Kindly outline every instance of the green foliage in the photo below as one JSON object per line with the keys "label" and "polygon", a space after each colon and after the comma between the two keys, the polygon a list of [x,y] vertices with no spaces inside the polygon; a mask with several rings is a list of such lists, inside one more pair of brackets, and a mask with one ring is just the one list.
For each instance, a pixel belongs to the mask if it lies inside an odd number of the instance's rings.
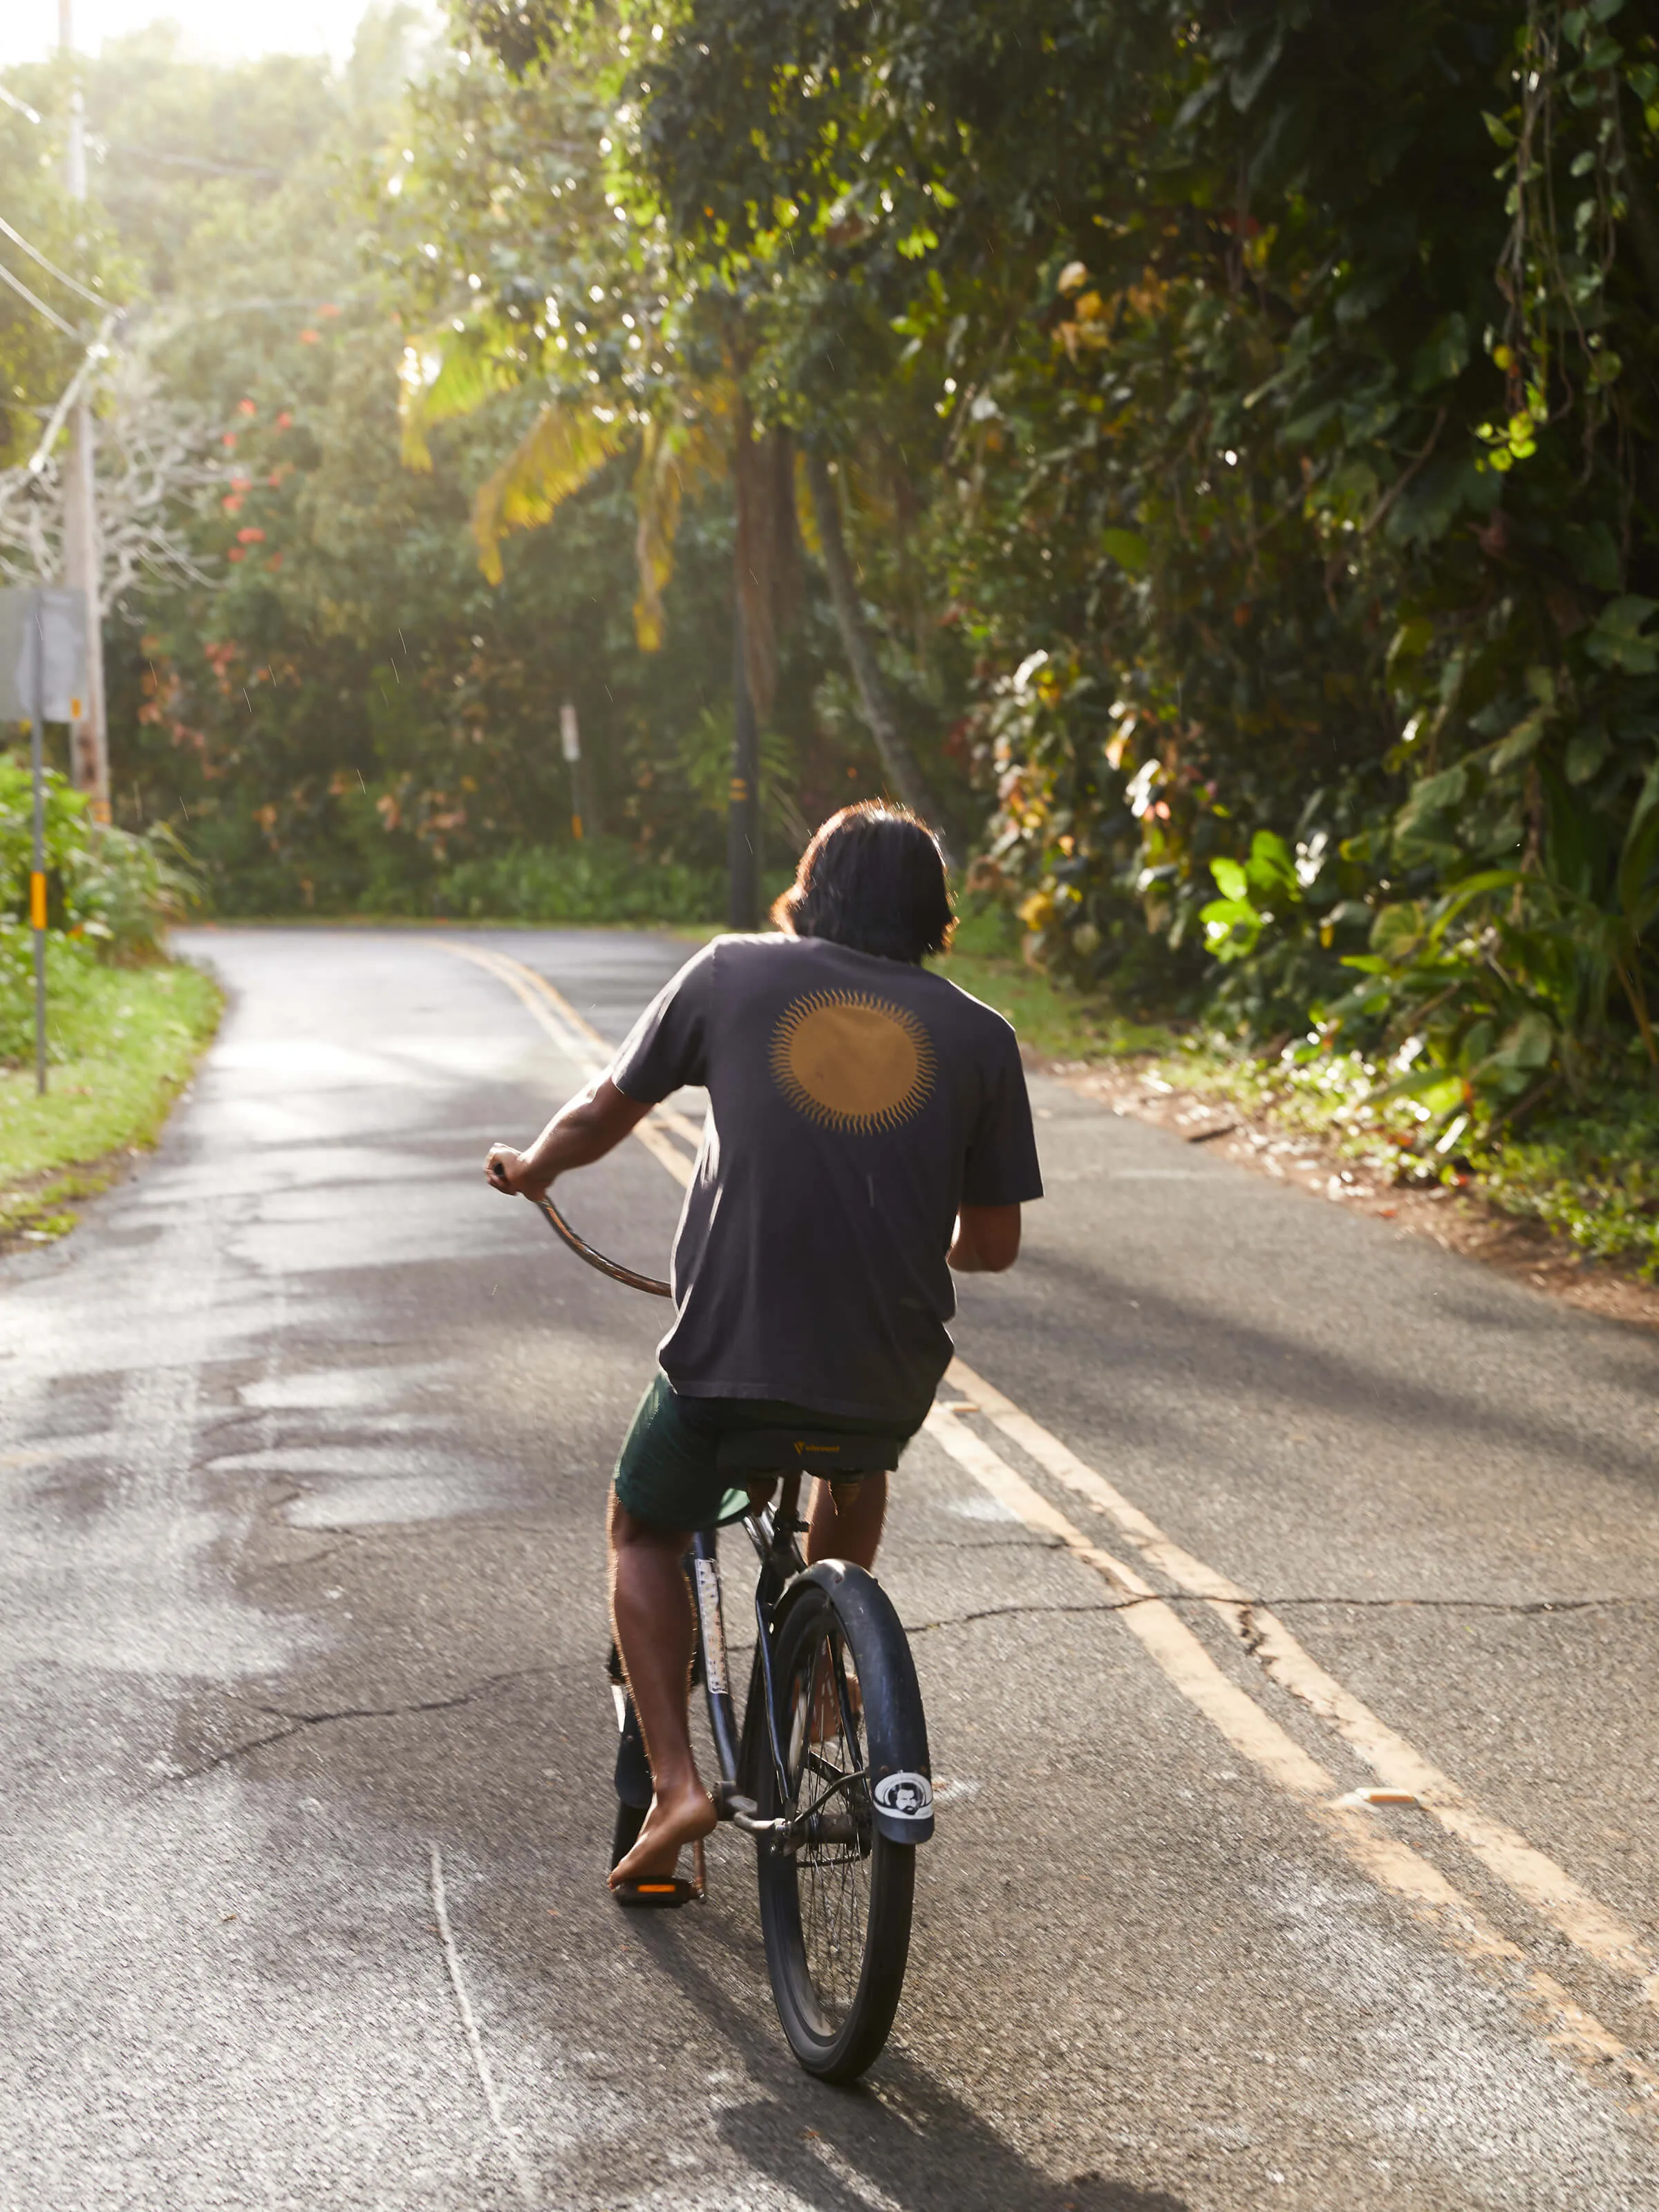
{"label": "green foliage", "polygon": [[[1191,1017],[1304,1070],[1364,1068],[1431,1162],[1511,1142],[1653,1079],[1659,903],[1659,43],[1629,0],[1457,0],[1320,9],[1302,0],[683,0],[672,10],[456,0],[453,47],[402,91],[398,18],[376,17],[343,79],[297,63],[216,72],[148,33],[88,88],[124,137],[226,170],[111,173],[101,252],[174,316],[168,369],[224,432],[245,482],[197,516],[195,550],[215,589],[136,599],[112,683],[123,805],[183,821],[219,905],[598,915],[709,912],[718,865],[732,570],[777,569],[778,685],[764,783],[775,851],[881,776],[827,611],[787,529],[791,451],[829,461],[891,713],[975,861],[969,880],[1052,975],[1135,1014]],[[590,841],[565,840],[574,796],[553,733],[563,699],[580,710]],[[775,467],[764,556],[744,466]]]}
{"label": "green foliage", "polygon": [[1503,1139],[1474,1152],[1486,1188],[1499,1207],[1570,1237],[1588,1256],[1633,1262],[1644,1279],[1659,1279],[1659,1106],[1650,1091],[1603,1096],[1588,1111],[1568,1117],[1544,1118],[1523,1138]]}
{"label": "green foliage", "polygon": [[[44,855],[48,879],[49,987],[54,1016],[49,1026],[49,1050],[60,1060],[67,1049],[59,1006],[72,1010],[94,986],[90,973],[98,957],[126,963],[157,957],[167,924],[180,919],[198,893],[188,856],[165,827],[143,837],[92,821],[85,801],[54,769],[45,774]],[[33,779],[27,760],[0,753],[0,1066],[33,1057],[34,1032],[33,932],[27,925],[33,833]]]}
{"label": "green foliage", "polygon": [[505,921],[561,923],[629,922],[693,923],[713,920],[721,912],[725,896],[724,874],[719,869],[695,868],[664,858],[642,865],[638,853],[622,841],[590,839],[556,847],[520,847],[490,858],[463,862],[440,878],[434,895],[436,910],[448,916]]}
{"label": "green foliage", "polygon": [[[0,752],[0,910],[27,915],[28,878],[33,863],[33,784],[28,757],[21,753]],[[87,803],[54,768],[46,768],[43,781],[43,857],[47,872],[60,878],[73,858],[85,850],[88,834]]]}
{"label": "green foliage", "polygon": [[172,1103],[216,1028],[222,1001],[210,977],[191,967],[153,964],[139,969],[99,966],[71,943],[54,941],[48,963],[53,1029],[58,1045],[46,1096],[36,1096],[32,1065],[9,1073],[0,1066],[0,1241],[17,1233],[44,1239],[74,1226],[74,1202],[94,1194],[125,1168],[131,1151],[154,1144]]}
{"label": "green foliage", "polygon": [[[106,623],[114,810],[128,830],[165,819],[186,840],[216,910],[246,915],[349,908],[425,913],[457,865],[563,842],[578,799],[558,744],[561,706],[579,711],[585,823],[694,871],[720,864],[724,809],[705,804],[710,721],[729,695],[734,526],[728,492],[684,413],[651,408],[672,382],[690,406],[720,355],[708,331],[725,310],[712,295],[700,335],[675,328],[681,290],[650,225],[617,220],[617,165],[602,150],[619,75],[605,42],[554,83],[511,84],[480,45],[420,53],[411,9],[371,9],[345,70],[287,56],[239,65],[196,61],[165,26],[115,41],[82,68],[90,124],[112,152],[94,165],[81,245],[64,228],[44,158],[56,161],[70,82],[62,69],[8,73],[45,118],[39,125],[0,108],[0,176],[18,188],[6,211],[74,270],[95,265],[142,307],[146,345],[168,400],[208,423],[225,480],[204,489],[179,520],[198,581],[131,587]],[[771,715],[770,833],[783,842],[836,800],[875,786],[869,743],[821,692],[830,633],[812,610],[781,642]],[[495,583],[479,572],[479,542],[544,512],[547,485],[525,475],[554,396],[585,410],[556,521],[501,544]],[[48,332],[13,376],[26,428],[55,398],[74,348]],[[427,466],[405,465],[405,431]]]}
{"label": "green foliage", "polygon": [[[33,1064],[35,1049],[35,1008],[33,932],[9,915],[0,917],[0,1070]],[[49,1012],[48,1060],[61,1061],[64,1054],[59,1016],[71,1017],[96,988],[96,964],[88,946],[54,932],[47,940],[46,958]]]}
{"label": "green foliage", "polygon": [[860,386],[930,388],[943,485],[920,531],[934,604],[975,654],[968,734],[994,808],[981,876],[1017,905],[1035,953],[1060,973],[1171,1009],[1207,1009],[1247,1041],[1307,1033],[1369,1061],[1401,1052],[1401,1094],[1437,1100],[1422,1133],[1515,1121],[1655,1060],[1650,1004],[1659,981],[1659,45],[1638,9],[1521,0],[1328,10],[1285,0],[1193,7],[1139,0],[1093,9],[885,0],[865,9],[693,0],[652,59],[640,144],[694,249],[768,265],[796,331],[885,323],[899,346],[847,348],[835,398],[800,337],[775,344],[781,402],[857,420]]}

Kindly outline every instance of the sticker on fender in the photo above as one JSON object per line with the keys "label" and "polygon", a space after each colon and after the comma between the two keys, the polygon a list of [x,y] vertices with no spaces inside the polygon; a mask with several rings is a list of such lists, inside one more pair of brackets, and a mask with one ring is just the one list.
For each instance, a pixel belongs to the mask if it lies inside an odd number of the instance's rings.
{"label": "sticker on fender", "polygon": [[872,1793],[877,1809],[899,1819],[921,1820],[931,1817],[933,1811],[933,1794],[930,1778],[916,1771],[899,1771],[883,1777],[875,1785]]}

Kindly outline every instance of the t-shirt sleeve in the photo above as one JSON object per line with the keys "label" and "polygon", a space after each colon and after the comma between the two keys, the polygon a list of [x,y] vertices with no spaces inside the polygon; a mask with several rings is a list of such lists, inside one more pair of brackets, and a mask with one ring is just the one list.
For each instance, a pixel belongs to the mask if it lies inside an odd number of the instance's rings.
{"label": "t-shirt sleeve", "polygon": [[971,1206],[1023,1205],[1043,1195],[1030,1108],[1024,1070],[1013,1030],[999,1019],[995,1049],[991,1057],[980,1112],[970,1136],[965,1163],[961,1203]]}
{"label": "t-shirt sleeve", "polygon": [[663,988],[639,1018],[613,1060],[608,1073],[615,1086],[635,1102],[654,1105],[683,1086],[706,1086],[708,1018],[713,994],[714,944],[700,951]]}

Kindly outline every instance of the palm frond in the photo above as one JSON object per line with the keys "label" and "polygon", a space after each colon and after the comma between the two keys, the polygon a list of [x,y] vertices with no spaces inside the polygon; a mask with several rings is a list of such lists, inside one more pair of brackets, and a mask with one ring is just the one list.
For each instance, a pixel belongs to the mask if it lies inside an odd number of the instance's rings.
{"label": "palm frond", "polygon": [[514,530],[536,527],[549,521],[557,507],[586,483],[626,444],[631,428],[625,418],[557,399],[544,408],[518,446],[479,489],[474,499],[472,526],[484,576],[493,584],[501,580],[501,540]]}
{"label": "palm frond", "polygon": [[635,549],[640,588],[634,609],[637,640],[642,652],[655,652],[663,642],[664,619],[662,593],[673,571],[673,546],[684,497],[702,481],[719,474],[726,461],[724,450],[708,424],[702,419],[676,423],[651,419],[645,423],[634,485],[637,519]]}
{"label": "palm frond", "polygon": [[[432,425],[471,412],[489,398],[524,381],[524,365],[514,351],[522,338],[510,330],[501,331],[482,319],[458,332],[449,328],[412,343],[405,350],[399,400],[403,460],[410,468],[428,471],[433,467],[427,434]],[[435,359],[435,373],[427,374]]]}

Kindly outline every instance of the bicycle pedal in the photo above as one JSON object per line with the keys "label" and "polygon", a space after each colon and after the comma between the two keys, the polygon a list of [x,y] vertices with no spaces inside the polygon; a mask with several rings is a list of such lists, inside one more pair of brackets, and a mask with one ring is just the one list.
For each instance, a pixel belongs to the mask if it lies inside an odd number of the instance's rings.
{"label": "bicycle pedal", "polygon": [[703,1893],[700,1884],[676,1875],[672,1880],[648,1879],[619,1884],[611,1892],[617,1905],[628,1909],[675,1909],[688,1903],[700,1900]]}

